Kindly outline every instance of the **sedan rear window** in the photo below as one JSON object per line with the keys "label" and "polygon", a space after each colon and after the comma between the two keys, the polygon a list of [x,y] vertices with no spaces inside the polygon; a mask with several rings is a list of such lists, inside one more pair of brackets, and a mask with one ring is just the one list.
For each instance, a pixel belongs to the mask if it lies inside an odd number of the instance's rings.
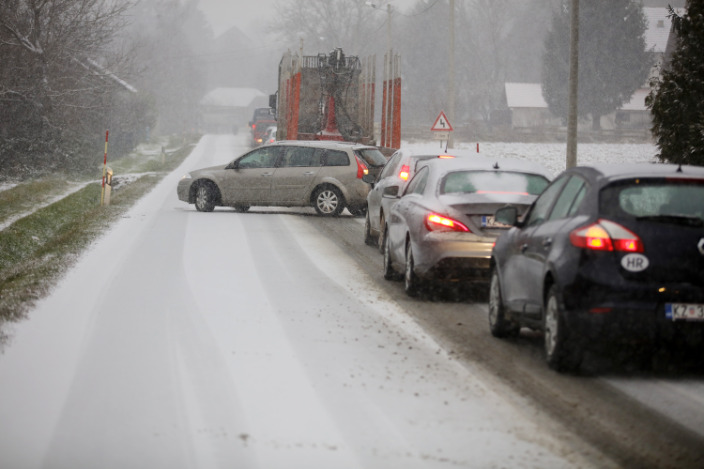
{"label": "sedan rear window", "polygon": [[378,149],[370,148],[366,149],[356,150],[355,153],[365,161],[369,165],[373,167],[381,167],[385,165],[387,161],[386,157]]}
{"label": "sedan rear window", "polygon": [[600,211],[606,215],[619,215],[624,213],[636,217],[651,217],[668,216],[696,218],[704,220],[704,181],[698,181],[671,179],[636,179],[609,185],[602,190],[600,200]]}
{"label": "sedan rear window", "polygon": [[516,172],[500,171],[460,171],[449,173],[443,180],[440,190],[441,194],[458,193],[499,194],[510,194],[539,195],[545,188],[549,182],[546,178],[540,175]]}

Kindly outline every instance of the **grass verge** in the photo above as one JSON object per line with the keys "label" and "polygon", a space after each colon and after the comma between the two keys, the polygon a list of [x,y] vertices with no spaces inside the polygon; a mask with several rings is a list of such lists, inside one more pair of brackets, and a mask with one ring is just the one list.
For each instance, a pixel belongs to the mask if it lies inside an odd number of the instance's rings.
{"label": "grass verge", "polygon": [[[94,182],[79,190],[18,220],[0,232],[0,343],[3,338],[1,329],[4,322],[21,320],[35,302],[46,295],[57,282],[65,271],[73,265],[78,257],[90,244],[166,175],[177,167],[193,149],[191,144],[167,155],[163,160],[160,155],[156,158],[134,157],[137,164],[118,162],[124,170],[135,169],[146,174],[133,173],[129,183],[120,185],[119,189],[112,191],[110,206],[100,206],[101,184]],[[42,199],[37,193],[55,193],[62,185],[59,181],[48,181],[32,182],[4,191],[8,205],[13,205],[15,210],[25,207],[27,201],[22,199],[24,194],[36,201]]]}

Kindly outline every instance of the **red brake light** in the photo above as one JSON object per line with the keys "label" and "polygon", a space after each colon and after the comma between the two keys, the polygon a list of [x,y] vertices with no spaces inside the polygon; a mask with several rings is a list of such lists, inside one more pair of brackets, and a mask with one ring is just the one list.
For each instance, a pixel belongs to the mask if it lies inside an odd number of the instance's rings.
{"label": "red brake light", "polygon": [[368,174],[368,168],[365,163],[363,163],[355,154],[355,158],[357,163],[358,168],[356,177],[360,180],[363,176]]}
{"label": "red brake light", "polygon": [[425,223],[426,227],[429,231],[449,231],[468,232],[470,231],[465,225],[458,221],[435,213],[431,213],[427,215]]}
{"label": "red brake light", "polygon": [[642,242],[638,236],[629,230],[618,224],[601,218],[598,222],[575,230],[570,233],[570,241],[576,247],[594,250],[627,252],[643,252],[644,248]]}
{"label": "red brake light", "polygon": [[252,130],[255,130],[256,128],[256,124],[252,124]]}
{"label": "red brake light", "polygon": [[409,179],[410,173],[410,169],[409,165],[403,165],[398,175],[399,178],[405,181]]}

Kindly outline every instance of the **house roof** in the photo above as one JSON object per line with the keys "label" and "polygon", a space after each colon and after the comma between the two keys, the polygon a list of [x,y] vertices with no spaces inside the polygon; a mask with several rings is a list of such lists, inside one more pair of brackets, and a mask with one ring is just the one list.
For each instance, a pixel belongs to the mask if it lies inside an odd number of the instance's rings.
{"label": "house roof", "polygon": [[[645,7],[643,9],[648,25],[645,33],[646,49],[652,50],[657,53],[664,53],[666,50],[668,39],[672,24],[669,14],[668,8],[657,8]],[[675,11],[678,15],[682,15],[686,10],[676,8]]]}
{"label": "house roof", "polygon": [[200,103],[201,105],[223,107],[247,107],[257,98],[267,96],[261,91],[254,88],[228,88],[220,87],[212,90],[204,96]]}
{"label": "house roof", "polygon": [[543,97],[541,84],[537,83],[505,83],[505,89],[508,108],[548,108],[547,104]]}

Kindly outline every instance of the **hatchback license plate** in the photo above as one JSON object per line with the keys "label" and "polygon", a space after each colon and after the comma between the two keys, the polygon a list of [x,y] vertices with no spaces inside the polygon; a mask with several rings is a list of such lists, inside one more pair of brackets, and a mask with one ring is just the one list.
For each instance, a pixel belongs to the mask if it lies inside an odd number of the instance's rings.
{"label": "hatchback license plate", "polygon": [[678,320],[693,321],[704,321],[704,304],[669,303],[665,305],[666,318],[674,321]]}

